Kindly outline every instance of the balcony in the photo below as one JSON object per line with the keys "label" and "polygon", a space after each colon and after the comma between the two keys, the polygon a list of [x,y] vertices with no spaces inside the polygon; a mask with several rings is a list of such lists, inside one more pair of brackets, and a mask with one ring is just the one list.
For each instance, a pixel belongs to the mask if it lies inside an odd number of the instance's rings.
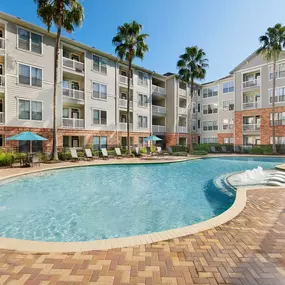
{"label": "balcony", "polygon": [[5,39],[4,38],[0,38],[0,50],[4,50],[5,48]]}
{"label": "balcony", "polygon": [[[128,77],[123,75],[119,75],[119,82],[123,84],[126,84],[127,86],[128,82]],[[133,85],[133,80],[131,77],[130,81],[130,85]]]}
{"label": "balcony", "polygon": [[166,95],[166,89],[162,87],[154,85],[152,85],[152,92],[157,94],[160,95]]}
{"label": "balcony", "polygon": [[246,81],[243,82],[243,89],[245,89],[255,87],[259,87],[260,85],[260,78],[257,78],[257,79]]}
{"label": "balcony", "polygon": [[62,60],[63,67],[65,67],[69,69],[71,69],[79,73],[83,73],[84,71],[84,64],[85,63],[81,62],[64,57],[63,58],[63,62]]}
{"label": "balcony", "polygon": [[146,80],[138,79],[137,84],[141,86],[147,87],[148,85],[147,81]]}
{"label": "balcony", "polygon": [[[127,108],[127,100],[125,99],[119,99],[119,106],[125,108]],[[130,101],[130,108],[133,108],[133,101]]]}
{"label": "balcony", "polygon": [[[274,125],[277,126],[285,126],[285,119],[280,119],[282,120],[274,120]],[[270,120],[270,125],[272,128],[272,120]]]}
{"label": "balcony", "polygon": [[187,109],[183,107],[179,107],[178,112],[179,110],[179,114],[183,115],[187,115]]}
{"label": "balcony", "polygon": [[4,88],[5,86],[5,75],[0,75],[0,88]]}
{"label": "balcony", "polygon": [[165,133],[166,131],[166,126],[160,125],[152,125],[152,132],[155,133]]}
{"label": "balcony", "polygon": [[178,126],[178,132],[181,133],[187,133],[187,127],[185,126]]}
{"label": "balcony", "polygon": [[4,112],[0,112],[0,124],[4,124],[5,118],[5,113]]}
{"label": "balcony", "polygon": [[152,105],[152,111],[153,113],[166,114],[166,107],[162,106]]}
{"label": "balcony", "polygon": [[252,109],[261,108],[261,103],[260,101],[256,101],[254,102],[247,102],[242,104],[242,108],[243,110]]}
{"label": "balcony", "polygon": [[179,88],[179,95],[182,96],[186,97],[186,90],[184,89]]}
{"label": "balcony", "polygon": [[[125,122],[119,122],[119,130],[123,131],[127,131],[127,123]],[[129,125],[129,130],[132,131],[133,129],[133,125],[131,122]]]}
{"label": "balcony", "polygon": [[243,131],[259,131],[260,129],[260,124],[243,124]]}
{"label": "balcony", "polygon": [[75,129],[83,129],[84,127],[84,119],[68,118],[64,118],[63,117],[62,122],[64,128]]}
{"label": "balcony", "polygon": [[84,91],[80,90],[73,89],[69,88],[63,88],[62,91],[63,96],[67,96],[66,97],[78,100],[84,100]]}

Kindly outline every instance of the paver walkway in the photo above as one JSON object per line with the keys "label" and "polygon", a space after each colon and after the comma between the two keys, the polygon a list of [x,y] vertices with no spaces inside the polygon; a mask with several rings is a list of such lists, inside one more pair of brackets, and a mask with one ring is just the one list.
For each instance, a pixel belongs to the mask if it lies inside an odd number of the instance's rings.
{"label": "paver walkway", "polygon": [[41,284],[108,284],[177,284],[181,285],[192,284],[240,284],[244,285],[251,284],[285,284],[285,189],[274,189],[270,190],[252,190],[248,192],[248,204],[242,213],[232,220],[223,225],[201,233],[180,238],[152,244],[128,248],[116,249],[105,251],[93,251],[87,252],[46,254],[34,253],[23,253],[5,250],[0,250],[0,284],[24,284],[28,285]]}

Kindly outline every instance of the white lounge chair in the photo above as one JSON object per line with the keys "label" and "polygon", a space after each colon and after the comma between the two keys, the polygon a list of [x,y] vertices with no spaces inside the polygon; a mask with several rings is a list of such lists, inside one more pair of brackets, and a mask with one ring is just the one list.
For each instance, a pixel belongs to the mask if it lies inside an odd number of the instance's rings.
{"label": "white lounge chair", "polygon": [[103,158],[104,159],[108,159],[109,157],[108,153],[106,148],[102,148],[101,150]]}
{"label": "white lounge chair", "polygon": [[78,161],[81,159],[78,157],[77,150],[74,148],[70,148],[71,158],[72,156],[72,161]]}
{"label": "white lounge chair", "polygon": [[91,151],[91,149],[85,149],[85,154],[86,158],[90,160],[92,159],[96,159],[99,157],[93,156],[93,155]]}
{"label": "white lounge chair", "polygon": [[157,146],[157,154],[159,155],[163,155],[162,148],[159,146]]}
{"label": "white lounge chair", "polygon": [[121,149],[119,148],[115,148],[116,157],[119,158],[123,158],[121,151]]}

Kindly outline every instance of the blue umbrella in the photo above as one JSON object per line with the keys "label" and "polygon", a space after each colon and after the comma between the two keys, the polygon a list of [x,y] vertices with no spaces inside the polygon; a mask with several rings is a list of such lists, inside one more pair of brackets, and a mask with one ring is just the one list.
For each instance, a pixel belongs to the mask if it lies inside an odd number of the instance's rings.
{"label": "blue umbrella", "polygon": [[162,140],[162,139],[154,135],[152,135],[144,139],[144,141],[158,141]]}

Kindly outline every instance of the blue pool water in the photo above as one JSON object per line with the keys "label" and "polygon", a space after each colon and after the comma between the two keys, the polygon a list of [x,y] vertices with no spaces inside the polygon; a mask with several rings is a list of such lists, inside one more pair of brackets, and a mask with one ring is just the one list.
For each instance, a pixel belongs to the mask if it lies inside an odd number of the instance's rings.
{"label": "blue pool water", "polygon": [[272,158],[240,158],[213,158],[170,164],[146,165],[121,165],[86,167],[51,171],[19,178],[14,181],[0,185],[0,236],[20,239],[50,241],[84,241],[136,235],[160,231],[189,225],[203,221],[222,213],[232,205],[235,196],[220,190],[214,185],[213,180],[221,174],[250,169],[261,166],[265,169],[273,168],[276,164],[284,163],[284,159]]}

